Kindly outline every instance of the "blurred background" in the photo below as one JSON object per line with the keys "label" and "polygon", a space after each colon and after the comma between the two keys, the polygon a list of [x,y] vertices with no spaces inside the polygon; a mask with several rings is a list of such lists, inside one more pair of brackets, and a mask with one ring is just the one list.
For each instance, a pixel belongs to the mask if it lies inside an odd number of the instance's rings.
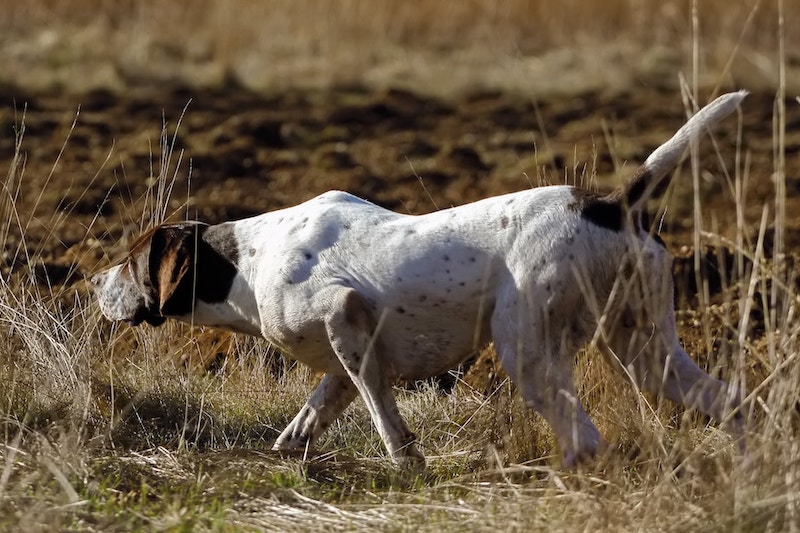
{"label": "blurred background", "polygon": [[[232,84],[260,91],[290,87],[319,88],[356,84],[371,87],[403,87],[437,96],[478,89],[498,89],[534,92],[540,97],[553,92],[577,93],[591,89],[620,90],[641,84],[674,87],[680,72],[693,79],[693,57],[700,83],[747,86],[752,89],[778,86],[780,66],[785,66],[787,87],[795,91],[800,83],[800,3],[783,0],[603,0],[564,0],[557,2],[542,0],[423,0],[412,2],[401,0],[273,0],[262,2],[239,0],[176,2],[161,0],[90,0],[75,2],[52,0],[2,1],[0,23],[1,83],[33,90],[58,89],[72,91],[175,85],[210,88]],[[779,55],[779,12],[782,12],[785,50]]]}

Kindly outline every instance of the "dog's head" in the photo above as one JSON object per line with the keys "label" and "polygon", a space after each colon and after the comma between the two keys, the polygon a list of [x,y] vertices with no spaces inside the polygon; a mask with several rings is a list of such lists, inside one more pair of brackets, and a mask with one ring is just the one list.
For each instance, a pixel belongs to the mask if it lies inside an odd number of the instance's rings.
{"label": "dog's head", "polygon": [[162,324],[167,316],[178,316],[191,313],[193,305],[193,292],[197,243],[208,225],[188,222],[184,223],[161,225],[147,232],[134,242],[124,262],[92,276],[90,281],[99,302],[102,313],[111,321],[123,321],[133,326],[146,322],[155,326]]}

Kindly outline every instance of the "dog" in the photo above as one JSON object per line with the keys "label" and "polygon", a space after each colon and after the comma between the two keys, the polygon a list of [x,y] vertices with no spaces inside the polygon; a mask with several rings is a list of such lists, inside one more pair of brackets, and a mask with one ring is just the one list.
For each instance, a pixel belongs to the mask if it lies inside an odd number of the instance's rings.
{"label": "dog", "polygon": [[400,467],[422,468],[425,460],[412,433],[399,413],[392,389],[393,381],[428,378],[453,368],[492,341],[502,365],[526,401],[552,425],[566,466],[592,459],[606,444],[578,399],[572,376],[575,353],[590,340],[638,386],[727,423],[734,438],[742,440],[741,392],[701,370],[681,347],[675,326],[670,254],[646,222],[645,201],[661,194],[689,144],[737,108],[747,92],[724,94],[693,116],[673,137],[655,150],[624,185],[605,195],[566,185],[539,187],[417,216],[398,214],[344,192],[330,191],[301,204],[250,218],[213,225],[191,222],[160,225],[144,234],[132,245],[125,261],[90,278],[104,317],[134,326],[146,322],[157,327],[167,318],[261,336],[289,356],[324,374],[309,400],[275,442],[273,450],[306,449],[360,394],[393,462]]}

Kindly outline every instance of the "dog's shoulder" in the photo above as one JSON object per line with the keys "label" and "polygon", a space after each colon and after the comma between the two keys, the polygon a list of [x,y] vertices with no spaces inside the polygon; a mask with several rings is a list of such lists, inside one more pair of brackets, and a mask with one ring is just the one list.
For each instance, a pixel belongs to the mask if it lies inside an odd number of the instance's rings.
{"label": "dog's shoulder", "polygon": [[326,192],[292,208],[286,212],[287,216],[277,219],[287,227],[289,233],[294,239],[302,236],[315,241],[328,241],[332,238],[338,240],[348,233],[363,233],[379,225],[387,220],[402,216],[392,211],[348,193],[336,190]]}
{"label": "dog's shoulder", "polygon": [[330,190],[315,197],[300,205],[331,204],[358,204],[370,206],[375,206],[370,202],[347,192],[338,190]]}

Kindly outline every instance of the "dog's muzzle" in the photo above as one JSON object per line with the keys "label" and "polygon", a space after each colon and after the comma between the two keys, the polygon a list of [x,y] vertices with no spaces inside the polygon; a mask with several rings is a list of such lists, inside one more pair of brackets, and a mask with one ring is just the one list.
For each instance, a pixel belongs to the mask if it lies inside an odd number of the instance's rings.
{"label": "dog's muzzle", "polygon": [[93,275],[88,281],[97,299],[103,315],[111,321],[121,321],[133,327],[145,322],[153,326],[160,326],[167,319],[149,306],[146,298],[142,298],[138,293],[137,289],[121,280],[119,276],[119,268],[114,268]]}

